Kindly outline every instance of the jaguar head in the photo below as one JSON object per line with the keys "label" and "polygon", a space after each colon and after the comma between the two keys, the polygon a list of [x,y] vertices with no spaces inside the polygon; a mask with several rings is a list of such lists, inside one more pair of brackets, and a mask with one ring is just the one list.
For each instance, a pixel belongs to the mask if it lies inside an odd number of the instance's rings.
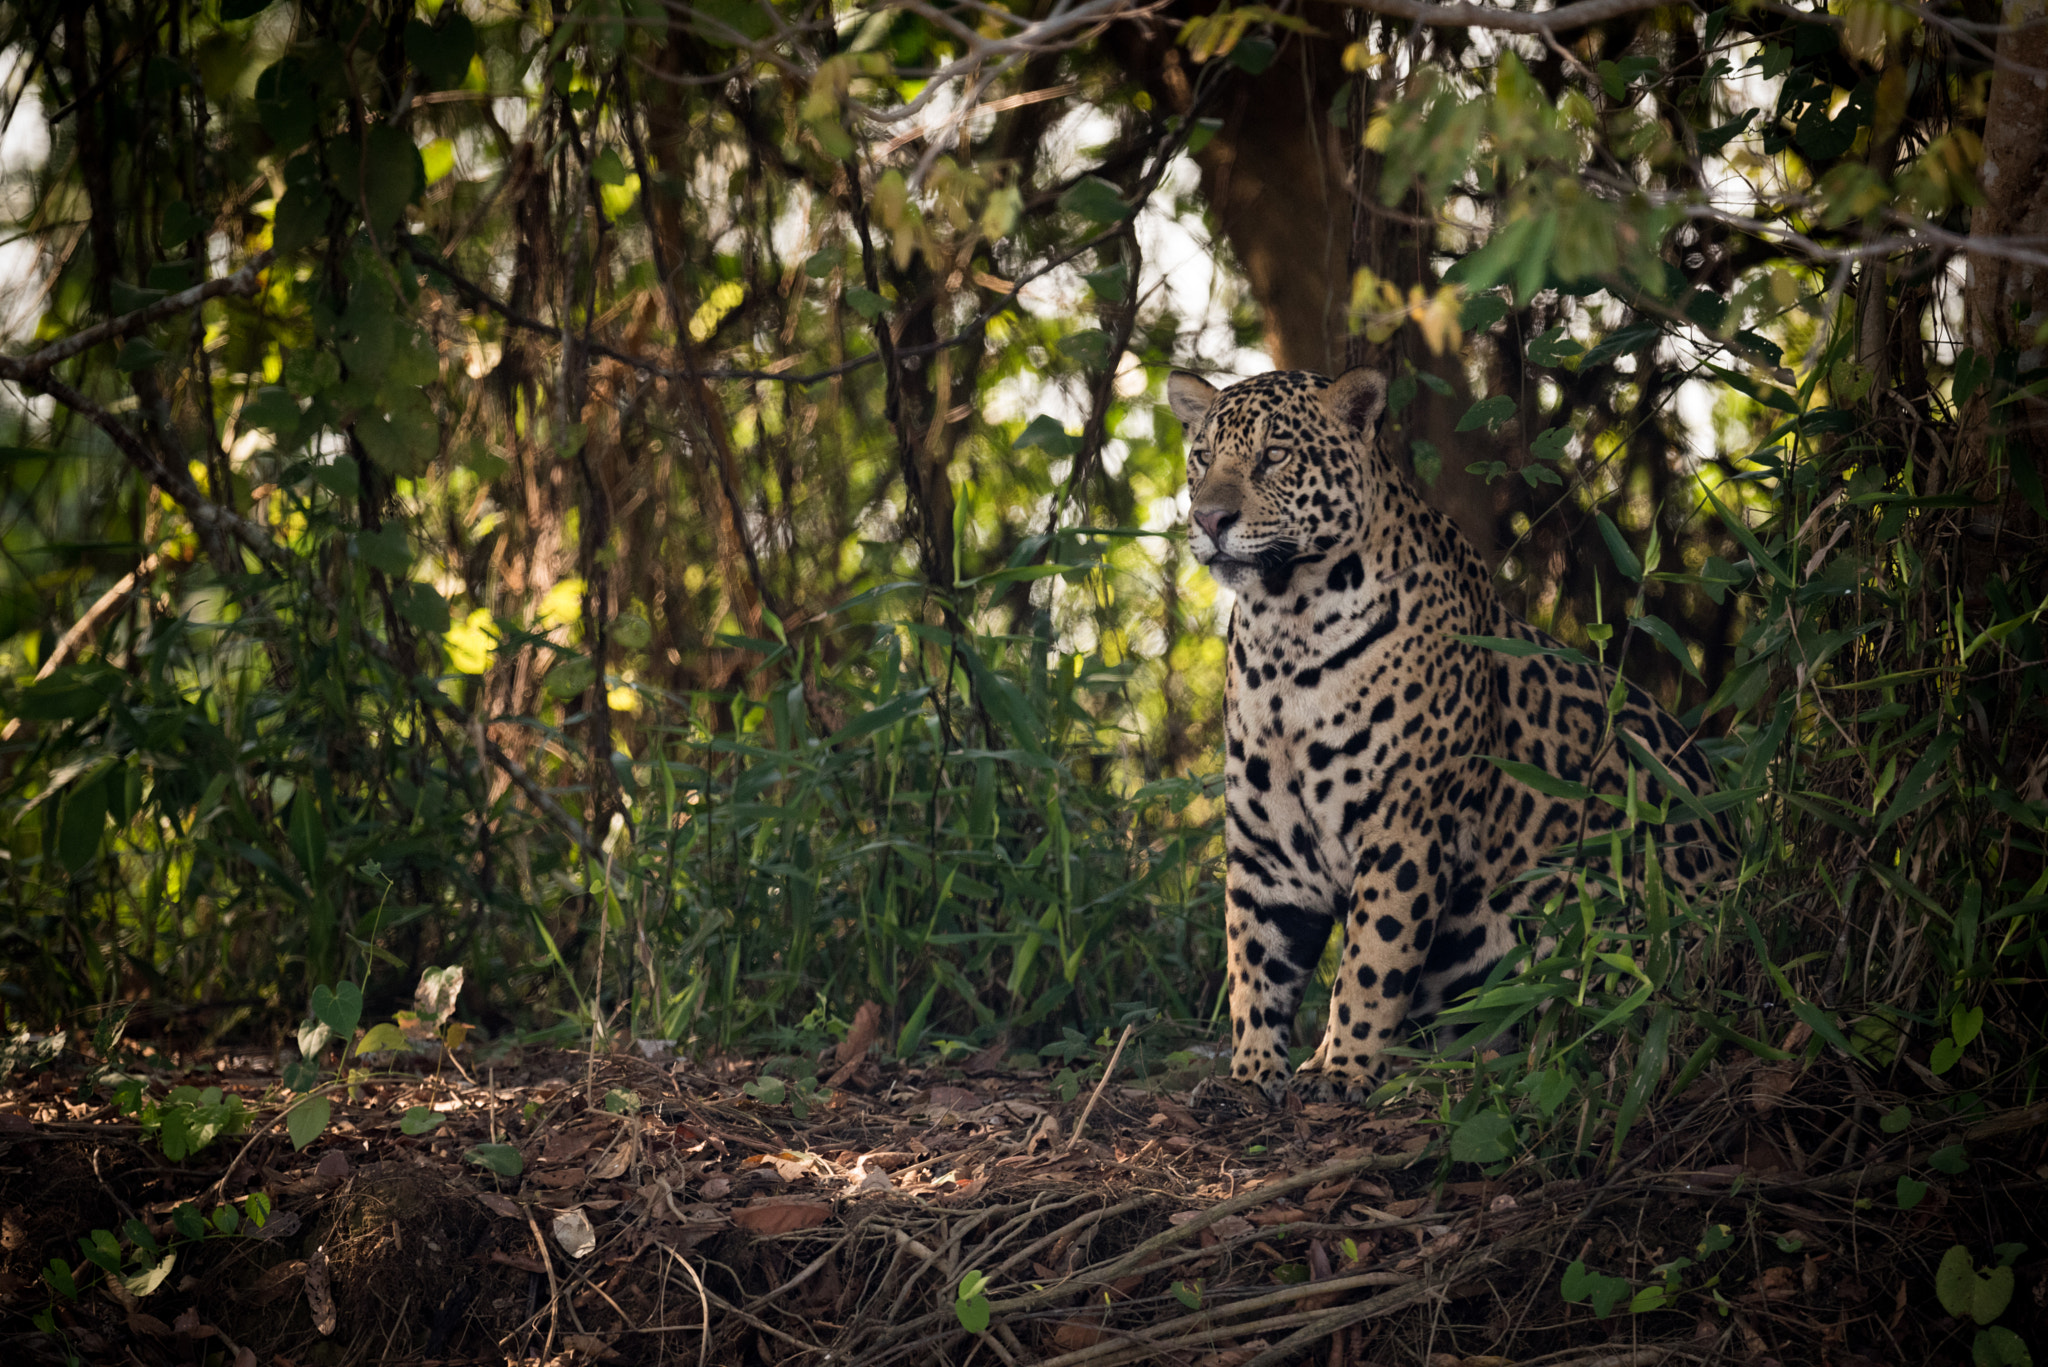
{"label": "jaguar head", "polygon": [[1273,371],[1219,390],[1195,374],[1175,370],[1168,379],[1168,403],[1184,426],[1191,498],[1190,549],[1221,583],[1243,592],[1255,584],[1274,594],[1285,592],[1294,570],[1365,539],[1372,481],[1370,456],[1385,407],[1386,380],[1378,371],[1357,367],[1334,381],[1306,371]]}

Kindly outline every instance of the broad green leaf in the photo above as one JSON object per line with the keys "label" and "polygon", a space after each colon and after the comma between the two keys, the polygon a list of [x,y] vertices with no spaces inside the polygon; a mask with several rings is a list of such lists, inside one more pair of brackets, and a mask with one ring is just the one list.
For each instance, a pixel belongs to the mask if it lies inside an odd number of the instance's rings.
{"label": "broad green leaf", "polygon": [[295,1150],[302,1150],[324,1132],[331,1117],[331,1100],[325,1096],[313,1096],[296,1105],[286,1116],[287,1132]]}
{"label": "broad green leaf", "polygon": [[509,1145],[488,1143],[475,1146],[467,1152],[468,1161],[483,1167],[501,1177],[512,1178],[518,1177],[523,1172],[524,1162],[523,1157],[518,1149]]}
{"label": "broad green leaf", "polygon": [[362,1013],[363,999],[360,987],[352,982],[344,981],[331,987],[324,984],[316,986],[311,995],[311,1011],[314,1018],[329,1028],[335,1036],[345,1041],[351,1040]]}
{"label": "broad green leaf", "polygon": [[1116,186],[1096,176],[1084,176],[1060,196],[1058,206],[1061,210],[1077,214],[1098,224],[1116,223],[1134,212],[1133,207],[1122,202],[1122,193]]}

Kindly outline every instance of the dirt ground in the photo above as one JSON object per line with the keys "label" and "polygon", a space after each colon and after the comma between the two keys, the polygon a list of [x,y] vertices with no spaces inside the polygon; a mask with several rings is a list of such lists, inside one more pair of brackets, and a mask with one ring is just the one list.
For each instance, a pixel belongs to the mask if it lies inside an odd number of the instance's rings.
{"label": "dirt ground", "polygon": [[[255,1123],[177,1162],[106,1098],[91,1060],[69,1055],[0,1087],[0,1361],[303,1367],[351,1363],[1008,1364],[1105,1367],[1120,1363],[1626,1367],[1659,1362],[1916,1367],[2020,1350],[2048,1363],[2048,1106],[1957,1106],[1910,1077],[1916,1122],[1900,1121],[1900,1094],[1835,1064],[1726,1066],[1637,1126],[1625,1150],[1569,1166],[1527,1157],[1487,1169],[1451,1160],[1433,1105],[1256,1107],[1168,1070],[1136,1083],[1128,1067],[1097,1089],[1011,1057],[924,1069],[828,1056],[764,1082],[755,1066],[532,1051],[404,1065],[334,1099],[331,1123],[301,1150],[278,1120],[279,1079],[264,1057],[145,1058],[153,1095],[183,1083],[246,1098]],[[54,1258],[75,1272],[69,1297],[45,1273]],[[118,1277],[86,1260],[96,1238]]]}

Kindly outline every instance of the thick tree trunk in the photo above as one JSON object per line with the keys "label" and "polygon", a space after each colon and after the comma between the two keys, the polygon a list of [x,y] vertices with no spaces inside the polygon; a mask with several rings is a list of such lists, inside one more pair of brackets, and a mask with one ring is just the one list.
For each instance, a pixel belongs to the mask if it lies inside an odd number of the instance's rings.
{"label": "thick tree trunk", "polygon": [[[2048,5],[2042,0],[2007,0],[2002,19],[2009,28],[1997,39],[1997,61],[1987,101],[1981,176],[1986,201],[1971,214],[1972,237],[2048,241],[2048,81]],[[2036,337],[2048,322],[2048,267],[1972,254],[1965,294],[1965,323],[1967,343],[1986,358],[2010,351],[2015,358],[2014,375],[2039,370],[2048,358]],[[1957,470],[1958,482],[1998,501],[2009,525],[2025,508],[2024,501],[1986,485],[1993,426],[1981,400],[1969,416]],[[2005,409],[2004,432],[2010,461],[2031,460],[2038,472],[2048,463],[2048,399],[2035,395]]]}

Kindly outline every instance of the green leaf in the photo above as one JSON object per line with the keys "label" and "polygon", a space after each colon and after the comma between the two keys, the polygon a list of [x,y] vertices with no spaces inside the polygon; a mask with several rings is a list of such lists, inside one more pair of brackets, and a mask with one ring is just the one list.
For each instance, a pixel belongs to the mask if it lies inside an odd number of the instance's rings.
{"label": "green leaf", "polygon": [[499,1176],[509,1178],[518,1177],[523,1171],[524,1162],[523,1157],[517,1148],[503,1144],[480,1144],[467,1151],[466,1157],[469,1161],[485,1168]]}
{"label": "green leaf", "polygon": [[594,662],[582,655],[559,658],[542,681],[543,693],[558,701],[567,701],[582,695],[596,680],[597,670]]}
{"label": "green leaf", "polygon": [[407,1109],[400,1121],[401,1132],[409,1136],[417,1136],[428,1133],[437,1128],[443,1123],[443,1116],[424,1106],[415,1106]]}
{"label": "green leaf", "polygon": [[591,174],[600,184],[608,186],[620,186],[626,182],[629,173],[622,159],[615,148],[606,147],[593,159],[590,169]]}
{"label": "green leaf", "polygon": [[1105,368],[1112,358],[1110,354],[1114,343],[1109,333],[1100,329],[1088,329],[1060,338],[1056,346],[1059,353],[1087,368],[1099,370]]}
{"label": "green leaf", "polygon": [[848,306],[865,319],[872,322],[878,319],[887,311],[888,302],[880,295],[859,285],[850,285],[845,288],[843,297]]}
{"label": "green leaf", "polygon": [[1669,1036],[1675,1013],[1670,1006],[1660,1005],[1653,1014],[1648,1028],[1644,1033],[1636,1064],[1616,1117],[1612,1143],[1617,1163],[1620,1159],[1623,1141],[1663,1078],[1668,1060]]}
{"label": "green leaf", "polygon": [[357,553],[364,562],[392,578],[403,578],[410,570],[413,560],[410,538],[404,525],[394,520],[375,530],[365,530],[357,533],[355,539]]}
{"label": "green leaf", "polygon": [[232,1203],[224,1202],[213,1210],[212,1223],[219,1232],[230,1235],[236,1233],[241,1223],[241,1213]]}
{"label": "green leaf", "polygon": [[76,1280],[70,1265],[62,1258],[52,1258],[44,1269],[43,1278],[55,1292],[68,1300],[75,1300],[77,1296]]}
{"label": "green leaf", "polygon": [[311,995],[311,1011],[314,1018],[329,1028],[334,1035],[345,1042],[351,1040],[360,1020],[363,1004],[362,990],[352,982],[344,981],[332,987],[322,984],[315,987]]}
{"label": "green leaf", "polygon": [[1462,330],[1468,332],[1482,331],[1505,316],[1509,310],[1508,302],[1494,293],[1477,293],[1465,298],[1461,304],[1459,325]]}
{"label": "green leaf", "polygon": [[1886,1113],[1879,1121],[1880,1129],[1887,1134],[1899,1134],[1911,1125],[1914,1113],[1908,1105],[1900,1104]]}
{"label": "green leaf", "polygon": [[1642,562],[1630,546],[1618,527],[1606,513],[1596,513],[1596,525],[1618,569],[1630,580],[1640,582],[1644,572]]}
{"label": "green leaf", "polygon": [[1451,1134],[1449,1148],[1453,1160],[1485,1164],[1497,1162],[1511,1156],[1516,1146],[1516,1134],[1512,1117],[1488,1109],[1458,1124]]}
{"label": "green leaf", "polygon": [[1593,667],[1593,660],[1574,648],[1520,639],[1481,635],[1453,634],[1453,639],[1463,644],[1518,658],[1546,657],[1559,659],[1572,664]]}
{"label": "green leaf", "polygon": [[423,631],[438,635],[448,633],[452,624],[449,604],[432,585],[409,580],[393,586],[393,605],[400,617]]}
{"label": "green leaf", "polygon": [[1259,76],[1270,66],[1277,56],[1277,45],[1273,40],[1260,35],[1250,35],[1241,39],[1229,52],[1227,61],[1252,76]]}
{"label": "green leaf", "polygon": [[1497,430],[1514,416],[1516,408],[1513,399],[1506,395],[1494,395],[1474,403],[1459,419],[1454,431],[1462,433],[1480,429]]}
{"label": "green leaf", "polygon": [[384,1022],[371,1027],[357,1044],[353,1052],[359,1057],[372,1052],[400,1051],[409,1049],[409,1042],[403,1030],[393,1022]]}
{"label": "green leaf", "polygon": [[414,67],[437,88],[460,86],[467,76],[476,51],[475,31],[468,17],[456,5],[442,5],[440,25],[431,26],[416,17],[408,23],[405,35],[406,54]]}
{"label": "green leaf", "polygon": [[1634,619],[1636,625],[1655,640],[1674,658],[1678,661],[1687,673],[1697,680],[1702,678],[1699,670],[1675,629],[1655,615],[1646,613]]}
{"label": "green leaf", "polygon": [[956,1316],[962,1328],[973,1335],[986,1332],[990,1322],[990,1304],[985,1296],[978,1294],[957,1299],[955,1306]]}
{"label": "green leaf", "polygon": [[651,643],[652,631],[646,617],[636,612],[629,612],[615,617],[609,627],[610,640],[624,649],[634,651],[643,650]]}
{"label": "green leaf", "polygon": [[1968,1008],[1958,1006],[1953,1010],[1951,1018],[1951,1034],[1958,1046],[1965,1047],[1975,1040],[1981,1031],[1986,1016],[1982,1007]]}
{"label": "green leaf", "polygon": [[1996,1325],[1980,1330],[1972,1344],[1972,1367],[2032,1367],[2033,1360],[2025,1343],[2016,1332],[2004,1326]]}
{"label": "green leaf", "polygon": [[108,802],[105,779],[101,774],[72,786],[64,796],[58,822],[56,849],[58,860],[75,879],[97,858],[108,815]]}
{"label": "green leaf", "polygon": [[1987,1325],[2002,1314],[2011,1302],[2014,1286],[2014,1275],[2011,1267],[1998,1267],[1980,1273],[1966,1247],[1958,1243],[1946,1252],[1936,1273],[1936,1289],[1943,1308],[1956,1319],[1969,1318],[1979,1325]]}
{"label": "green leaf", "polygon": [[313,1096],[295,1106],[286,1117],[287,1132],[295,1150],[302,1150],[325,1131],[331,1117],[331,1100],[325,1096]]}
{"label": "green leaf", "polygon": [[1106,303],[1120,303],[1125,300],[1128,288],[1128,268],[1123,263],[1119,262],[1100,270],[1085,274],[1084,279],[1097,299]]}
{"label": "green leaf", "polygon": [[324,880],[327,860],[326,832],[317,810],[312,790],[308,787],[303,787],[293,796],[290,833],[291,848],[310,884],[317,889]]}
{"label": "green leaf", "polygon": [[180,1237],[190,1240],[202,1239],[207,1231],[207,1223],[195,1204],[187,1202],[174,1209],[172,1216],[173,1227]]}
{"label": "green leaf", "polygon": [[1069,434],[1061,423],[1050,415],[1042,414],[1031,420],[1012,444],[1012,450],[1035,446],[1045,451],[1050,458],[1059,459],[1071,456],[1079,449],[1079,439]]}
{"label": "green leaf", "polygon": [[1530,444],[1530,455],[1538,460],[1561,461],[1568,457],[1568,444],[1575,431],[1567,424],[1543,430]]}
{"label": "green leaf", "polygon": [[1592,791],[1584,784],[1558,777],[1532,764],[1491,756],[1482,756],[1486,761],[1494,765],[1512,778],[1544,795],[1574,801],[1588,800],[1593,796]]}
{"label": "green leaf", "polygon": [[425,168],[417,148],[405,131],[386,122],[372,125],[359,141],[350,137],[335,139],[328,148],[335,174],[334,186],[343,201],[360,216],[381,243],[389,244],[389,232],[408,203],[426,189]]}
{"label": "green leaf", "polygon": [[1114,184],[1095,176],[1085,176],[1063,193],[1058,200],[1058,207],[1099,224],[1116,223],[1136,212],[1134,207],[1124,203],[1121,193]]}
{"label": "green leaf", "polygon": [[1929,1189],[1927,1184],[1902,1175],[1897,1181],[1896,1198],[1897,1207],[1903,1212],[1913,1210],[1925,1197]]}
{"label": "green leaf", "polygon": [[1952,1039],[1944,1037],[1936,1042],[1930,1051],[1929,1066],[1931,1072],[1938,1076],[1946,1073],[1959,1061],[1964,1051],[1962,1046]]}
{"label": "green leaf", "polygon": [[[1202,1304],[1202,1282],[1198,1279],[1191,1282],[1176,1280],[1169,1287],[1170,1294],[1186,1308],[1191,1311],[1199,1311]],[[1356,1254],[1352,1253],[1352,1260],[1356,1261]]]}
{"label": "green leaf", "polygon": [[1527,354],[1532,364],[1549,367],[1560,367],[1585,354],[1585,347],[1567,334],[1560,324],[1549,329],[1531,341],[1527,349]]}
{"label": "green leaf", "polygon": [[1967,1171],[1969,1164],[1964,1144],[1956,1143],[1939,1148],[1929,1155],[1928,1162],[1932,1167],[1946,1175],[1958,1176]]}

